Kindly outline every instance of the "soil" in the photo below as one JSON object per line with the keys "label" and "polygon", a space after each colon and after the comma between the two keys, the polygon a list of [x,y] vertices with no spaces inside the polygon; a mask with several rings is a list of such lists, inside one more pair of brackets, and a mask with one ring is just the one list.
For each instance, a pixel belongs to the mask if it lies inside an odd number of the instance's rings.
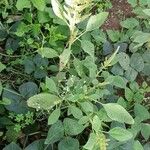
{"label": "soil", "polygon": [[104,31],[105,30],[114,29],[112,30],[117,30],[121,29],[120,22],[120,21],[125,19],[126,18],[133,17],[134,15],[132,11],[132,9],[130,5],[127,1],[128,0],[110,0],[112,4],[112,8],[107,11],[109,11],[109,15],[108,19],[103,26]]}

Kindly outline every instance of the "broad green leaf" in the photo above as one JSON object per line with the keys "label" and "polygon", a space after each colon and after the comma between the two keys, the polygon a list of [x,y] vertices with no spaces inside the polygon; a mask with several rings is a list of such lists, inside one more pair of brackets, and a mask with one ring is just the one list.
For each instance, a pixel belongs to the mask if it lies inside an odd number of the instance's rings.
{"label": "broad green leaf", "polygon": [[133,146],[133,150],[144,150],[144,149],[140,142],[138,140],[134,142]]}
{"label": "broad green leaf", "polygon": [[109,118],[110,117],[112,120],[117,121],[122,123],[133,124],[134,124],[134,120],[130,114],[121,106],[119,104],[113,103],[109,103],[107,104],[103,104],[103,106]]}
{"label": "broad green leaf", "polygon": [[93,133],[91,133],[87,142],[83,147],[88,150],[93,150],[94,147],[97,143],[97,136]]}
{"label": "broad green leaf", "polygon": [[135,104],[134,111],[135,116],[139,118],[141,120],[139,121],[143,121],[149,119],[150,119],[150,114],[146,108],[140,104]]}
{"label": "broad green leaf", "polygon": [[81,78],[84,74],[83,68],[83,64],[82,63],[79,59],[75,58],[73,61],[74,66],[76,71]]}
{"label": "broad green leaf", "polygon": [[58,90],[56,84],[52,78],[50,78],[46,77],[46,86],[49,90],[49,92],[55,93],[53,92],[58,93]]}
{"label": "broad green leaf", "polygon": [[81,46],[83,50],[87,53],[94,59],[94,44],[89,41],[85,40],[82,40],[81,42]]}
{"label": "broad green leaf", "polygon": [[65,21],[64,15],[63,14],[63,10],[58,0],[51,0],[52,7],[54,12],[56,16]]}
{"label": "broad green leaf", "polygon": [[53,124],[57,122],[60,116],[61,110],[60,112],[60,108],[56,109],[50,114],[50,115],[48,119],[48,125],[49,125]]}
{"label": "broad green leaf", "polygon": [[63,125],[61,121],[57,121],[56,123],[51,126],[48,132],[47,139],[46,137],[45,144],[52,144],[58,141],[64,137],[64,129]]}
{"label": "broad green leaf", "polygon": [[6,66],[0,62],[0,72],[2,72],[5,68],[6,70]]}
{"label": "broad green leaf", "polygon": [[31,5],[29,0],[17,0],[16,6],[19,11],[20,9],[20,11],[24,9],[25,8],[30,8],[31,6]]}
{"label": "broad green leaf", "polygon": [[46,1],[44,0],[31,0],[32,3],[34,7],[36,7],[38,10],[43,11],[44,11],[46,5]]}
{"label": "broad green leaf", "polygon": [[146,123],[142,123],[141,132],[141,133],[145,140],[148,140],[150,136],[150,124]]}
{"label": "broad green leaf", "polygon": [[83,115],[82,111],[77,107],[75,106],[70,106],[69,109],[71,113],[76,119],[80,119]]}
{"label": "broad green leaf", "polygon": [[19,87],[19,91],[23,97],[27,99],[32,96],[38,93],[38,86],[33,82],[27,82],[25,83],[20,86]]}
{"label": "broad green leaf", "polygon": [[65,118],[63,122],[64,126],[65,132],[67,135],[77,135],[81,133],[84,129],[84,126],[78,123],[78,121],[74,119],[66,118]]}
{"label": "broad green leaf", "polygon": [[94,111],[94,107],[92,103],[88,102],[84,102],[80,103],[80,104],[84,112],[93,112]]}
{"label": "broad green leaf", "polygon": [[71,52],[71,50],[69,49],[65,49],[61,55],[59,56],[60,60],[59,69],[61,71],[64,69],[68,62],[70,58]]}
{"label": "broad green leaf", "polygon": [[132,90],[126,87],[125,90],[125,97],[128,101],[132,101],[133,99],[134,93],[131,91]]}
{"label": "broad green leaf", "polygon": [[150,37],[150,33],[140,33],[139,36],[138,34],[134,40],[134,42],[141,44],[143,44],[149,41]]}
{"label": "broad green leaf", "polygon": [[122,142],[125,141],[126,141],[132,138],[133,137],[132,133],[125,129],[120,127],[116,127],[114,128],[109,131],[109,135],[113,137],[115,139]]}
{"label": "broad green leaf", "polygon": [[97,115],[96,114],[93,118],[92,123],[92,129],[96,131],[94,132],[98,132],[100,130],[101,126],[101,121]]}
{"label": "broad green leaf", "polygon": [[[28,145],[24,150],[43,150],[46,146],[44,143],[45,140],[43,139],[39,139],[41,140],[37,140]],[[51,150],[50,147],[52,146],[50,146],[47,148]]]}
{"label": "broad green leaf", "polygon": [[16,144],[12,142],[13,143],[11,143],[4,148],[2,149],[5,150],[21,150],[21,148]]}
{"label": "broad green leaf", "polygon": [[124,52],[120,52],[117,56],[119,63],[124,70],[128,70],[130,64],[130,60],[129,56],[125,53]]}
{"label": "broad green leaf", "polygon": [[116,42],[119,41],[120,37],[121,37],[121,33],[118,31],[111,30],[107,30],[107,33],[109,37],[112,42]]}
{"label": "broad green leaf", "polygon": [[144,9],[143,11],[146,15],[150,16],[150,9]]}
{"label": "broad green leaf", "polygon": [[135,53],[131,56],[130,63],[131,67],[132,67],[137,71],[139,72],[143,70],[144,68],[144,62],[142,57],[139,53]]}
{"label": "broad green leaf", "polygon": [[121,22],[121,26],[128,29],[132,29],[140,25],[139,24],[139,23],[137,19],[133,18],[127,18],[126,20],[122,21]]}
{"label": "broad green leaf", "polygon": [[51,48],[46,47],[38,49],[38,53],[43,57],[48,58],[54,58],[59,56],[57,52],[53,49]]}
{"label": "broad green leaf", "polygon": [[36,95],[29,98],[27,102],[29,107],[36,108],[34,109],[41,110],[49,110],[53,108],[53,107],[61,102],[61,100],[58,96],[50,94],[45,93],[41,93],[41,94]]}
{"label": "broad green leaf", "polygon": [[0,82],[0,95],[1,95],[3,88],[1,81]]}
{"label": "broad green leaf", "polygon": [[58,150],[79,150],[79,141],[76,139],[69,137],[64,138],[62,141],[59,142],[58,146]]}
{"label": "broad green leaf", "polygon": [[[126,79],[120,76],[112,76],[112,84],[117,87],[121,88],[125,88],[127,83],[127,81],[125,80]],[[111,80],[111,77],[110,78]]]}
{"label": "broad green leaf", "polygon": [[108,16],[108,13],[106,12],[102,12],[96,15],[91,16],[88,21],[86,28],[86,31],[91,31],[99,28],[106,20]]}

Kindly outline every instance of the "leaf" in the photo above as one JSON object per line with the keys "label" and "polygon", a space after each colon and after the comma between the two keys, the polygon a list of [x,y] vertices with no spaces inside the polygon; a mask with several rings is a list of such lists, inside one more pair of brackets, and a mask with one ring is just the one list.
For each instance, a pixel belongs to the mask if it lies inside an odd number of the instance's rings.
{"label": "leaf", "polygon": [[141,133],[145,140],[148,140],[150,136],[150,124],[146,123],[142,123]]}
{"label": "leaf", "polygon": [[58,146],[58,150],[79,150],[79,141],[76,139],[69,137],[64,138],[62,141],[59,142]]}
{"label": "leaf", "polygon": [[96,131],[94,132],[98,132],[100,130],[101,126],[101,121],[97,115],[96,114],[93,118],[92,123],[92,129]]}
{"label": "leaf", "polygon": [[139,21],[138,23],[137,19],[133,18],[127,18],[126,20],[122,21],[121,22],[121,26],[128,29],[132,29],[138,26],[139,26]]}
{"label": "leaf", "polygon": [[43,11],[44,11],[46,5],[46,1],[44,0],[31,0],[31,1],[35,8],[36,7],[38,10]]}
{"label": "leaf", "polygon": [[69,49],[65,49],[61,55],[59,56],[60,60],[59,69],[61,71],[64,69],[68,62],[70,58],[71,52],[71,50]]}
{"label": "leaf", "polygon": [[97,142],[97,137],[94,133],[90,133],[90,134],[89,138],[87,142],[83,147],[88,150],[93,150],[93,149]]}
{"label": "leaf", "polygon": [[28,107],[25,100],[24,100],[20,94],[15,91],[11,89],[4,89],[2,97],[4,98],[2,99],[7,99],[7,101],[9,100],[10,105],[5,105],[5,108],[10,111],[17,113],[17,114],[21,113],[25,114],[23,113],[27,113],[28,109]]}
{"label": "leaf", "polygon": [[76,58],[74,58],[73,63],[76,71],[81,78],[84,74],[82,62],[78,59]]}
{"label": "leaf", "polygon": [[125,88],[127,83],[125,79],[126,78],[124,78],[120,76],[113,76],[112,80],[113,78],[112,84],[117,87],[121,88]]}
{"label": "leaf", "polygon": [[38,49],[38,53],[43,57],[48,58],[54,58],[59,56],[57,52],[53,49],[51,48],[46,47]]}
{"label": "leaf", "polygon": [[139,141],[137,141],[139,140],[135,141],[133,146],[133,150],[144,150],[143,147]]}
{"label": "leaf", "polygon": [[132,67],[137,71],[139,72],[143,70],[144,68],[144,62],[142,57],[139,53],[135,53],[131,56],[130,63],[131,67]]}
{"label": "leaf", "polygon": [[60,98],[55,95],[44,93],[40,93],[42,94],[38,94],[29,98],[27,102],[28,106],[39,110],[39,109],[42,110],[40,109],[45,110],[49,110],[55,106],[56,105],[60,103],[61,102]]}
{"label": "leaf", "polygon": [[[28,145],[24,150],[42,150],[47,146],[44,145],[44,141],[46,140],[43,139],[39,139],[41,140],[37,140]],[[49,149],[51,150],[50,147],[52,146],[49,146]]]}
{"label": "leaf", "polygon": [[132,101],[133,99],[134,94],[130,89],[126,87],[125,90],[125,97],[128,101]]}
{"label": "leaf", "polygon": [[48,132],[47,139],[46,137],[45,144],[52,144],[58,141],[64,137],[64,129],[63,125],[61,121],[57,121],[56,123],[52,125]]}
{"label": "leaf", "polygon": [[0,72],[2,72],[5,68],[6,70],[6,66],[0,62]]}
{"label": "leaf", "polygon": [[75,106],[70,106],[69,109],[71,113],[76,119],[80,119],[83,115],[82,111],[77,107]]}
{"label": "leaf", "polygon": [[13,143],[11,143],[4,148],[3,150],[21,150],[21,148],[16,144],[12,142]]}
{"label": "leaf", "polygon": [[130,64],[130,60],[129,56],[125,53],[124,52],[120,52],[117,56],[119,63],[124,70],[128,70]]}
{"label": "leaf", "polygon": [[27,82],[25,83],[20,86],[19,87],[19,91],[21,94],[21,95],[27,99],[32,96],[38,93],[38,86],[33,82]]}
{"label": "leaf", "polygon": [[50,114],[50,115],[48,119],[48,125],[49,125],[53,124],[57,122],[60,116],[61,110],[60,112],[60,108],[56,109]]}
{"label": "leaf", "polygon": [[86,28],[86,31],[91,31],[99,28],[106,20],[108,16],[108,13],[106,12],[102,12],[96,15],[91,16],[89,20],[88,21]]}
{"label": "leaf", "polygon": [[62,9],[60,4],[58,0],[51,0],[52,7],[54,12],[56,16],[65,21],[67,20],[65,19],[63,13],[63,9]]}
{"label": "leaf", "polygon": [[103,104],[103,106],[109,118],[110,117],[112,120],[117,121],[122,123],[133,124],[134,124],[134,120],[130,114],[121,106],[119,104],[113,103],[109,103],[107,104]]}
{"label": "leaf", "polygon": [[144,9],[143,11],[146,15],[150,16],[150,9]]}
{"label": "leaf", "polygon": [[134,109],[135,116],[139,118],[141,120],[139,121],[143,121],[149,119],[150,119],[150,114],[146,108],[140,104],[135,104]]}
{"label": "leaf", "polygon": [[2,93],[3,87],[1,81],[0,82],[0,96]]}
{"label": "leaf", "polygon": [[93,43],[89,42],[91,41],[86,40],[82,40],[81,42],[81,46],[83,50],[87,53],[94,59],[94,47]]}
{"label": "leaf", "polygon": [[120,127],[116,127],[112,129],[108,132],[110,136],[111,136],[115,139],[122,142],[125,141],[126,141],[132,138],[133,137],[132,133],[125,129]]}
{"label": "leaf", "polygon": [[77,135],[83,131],[84,130],[84,126],[78,123],[78,121],[74,119],[66,118],[65,118],[63,122],[64,126],[65,132],[67,135]]}
{"label": "leaf", "polygon": [[88,102],[84,102],[80,103],[80,104],[84,112],[93,112],[94,111],[94,107],[92,103]]}
{"label": "leaf", "polygon": [[107,30],[107,33],[109,37],[112,42],[115,42],[119,41],[119,40],[121,36],[120,32],[118,31],[111,30]]}
{"label": "leaf", "polygon": [[54,93],[58,93],[58,90],[56,84],[52,78],[50,78],[46,77],[46,86],[49,90],[49,92]]}
{"label": "leaf", "polygon": [[30,1],[28,0],[23,0],[23,1],[21,0],[17,0],[16,6],[19,11],[20,9],[20,11],[24,9],[25,8],[30,8],[31,6]]}

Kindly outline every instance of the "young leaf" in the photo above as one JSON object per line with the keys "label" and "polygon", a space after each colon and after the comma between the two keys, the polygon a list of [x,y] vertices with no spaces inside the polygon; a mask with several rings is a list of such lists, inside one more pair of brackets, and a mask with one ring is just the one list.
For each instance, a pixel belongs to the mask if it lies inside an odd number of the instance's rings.
{"label": "young leaf", "polygon": [[50,114],[50,115],[48,119],[48,125],[50,125],[56,123],[60,116],[61,110],[60,112],[60,108],[56,109]]}
{"label": "young leaf", "polygon": [[54,12],[56,16],[65,21],[65,19],[63,13],[63,9],[62,9],[60,4],[58,0],[51,0],[52,7]]}
{"label": "young leaf", "polygon": [[61,55],[59,56],[60,60],[59,69],[61,71],[64,69],[68,62],[70,58],[71,52],[71,50],[69,49],[65,49]]}
{"label": "young leaf", "polygon": [[58,150],[79,150],[79,141],[76,139],[69,137],[64,138],[61,142],[60,140],[60,143],[58,145]]}
{"label": "young leaf", "polygon": [[98,14],[90,17],[90,19],[89,19],[86,27],[86,31],[91,31],[99,28],[105,21],[108,15],[108,13],[106,12],[102,12]]}
{"label": "young leaf", "polygon": [[130,59],[128,55],[126,53],[120,52],[117,56],[119,63],[124,70],[128,70],[130,63]]}
{"label": "young leaf", "polygon": [[148,140],[150,136],[150,124],[146,123],[144,123],[142,124],[141,133],[145,140]]}
{"label": "young leaf", "polygon": [[81,46],[83,50],[87,53],[94,59],[94,44],[89,41],[85,40],[82,40],[81,42]]}
{"label": "young leaf", "polygon": [[23,0],[23,1],[21,0],[17,0],[16,6],[19,11],[20,9],[20,11],[24,9],[25,8],[30,8],[31,6],[30,1],[28,0]]}
{"label": "young leaf", "polygon": [[34,108],[38,110],[49,110],[53,107],[61,102],[60,98],[55,95],[45,93],[41,93],[41,94],[36,95],[29,98],[27,102],[28,106]]}
{"label": "young leaf", "polygon": [[47,139],[46,137],[45,144],[52,144],[58,141],[64,137],[64,129],[63,125],[61,121],[57,121],[56,123],[52,125],[48,132]]}
{"label": "young leaf", "polygon": [[32,4],[33,2],[34,8],[35,6],[38,10],[43,11],[44,11],[46,5],[46,1],[44,0],[31,0]]}
{"label": "young leaf", "polygon": [[149,119],[150,119],[150,114],[146,108],[140,104],[135,104],[134,110],[135,116],[139,118],[141,120],[139,121],[143,121]]}
{"label": "young leaf", "polygon": [[82,111],[77,107],[75,106],[70,106],[69,109],[71,112],[71,113],[75,118],[80,119],[83,115]]}
{"label": "young leaf", "polygon": [[91,133],[89,138],[87,142],[83,147],[88,150],[93,150],[94,147],[97,143],[97,136],[93,133]]}
{"label": "young leaf", "polygon": [[133,137],[132,133],[125,129],[118,127],[116,127],[114,128],[109,131],[109,135],[116,139],[116,140],[121,141],[121,142],[126,141],[132,138]]}
{"label": "young leaf", "polygon": [[133,146],[133,150],[144,150],[144,149],[140,142],[138,140],[134,142]]}
{"label": "young leaf", "polygon": [[109,103],[107,104],[103,104],[103,106],[108,116],[109,117],[113,120],[123,123],[132,124],[134,124],[134,120],[130,114],[121,106],[115,103]]}
{"label": "young leaf", "polygon": [[11,143],[4,148],[3,150],[21,150],[21,149],[18,145],[13,142]]}
{"label": "young leaf", "polygon": [[137,71],[139,72],[143,70],[144,68],[144,61],[142,57],[139,53],[135,53],[131,56],[130,63],[131,67],[132,67]]}
{"label": "young leaf", "polygon": [[53,92],[58,93],[58,90],[56,84],[53,79],[46,77],[46,87],[48,88],[50,92],[55,93]]}
{"label": "young leaf", "polygon": [[100,130],[101,126],[101,121],[97,115],[96,114],[93,118],[92,123],[92,129],[96,131],[94,132],[98,132]]}
{"label": "young leaf", "polygon": [[77,135],[83,131],[84,130],[84,126],[78,123],[78,121],[73,119],[67,118],[65,118],[63,122],[65,131],[66,134],[71,135]]}
{"label": "young leaf", "polygon": [[46,47],[38,49],[38,53],[43,57],[48,58],[54,58],[59,56],[57,52],[57,51],[54,50],[54,49]]}
{"label": "young leaf", "polygon": [[134,94],[130,89],[126,87],[125,90],[125,97],[128,101],[132,101],[133,99]]}

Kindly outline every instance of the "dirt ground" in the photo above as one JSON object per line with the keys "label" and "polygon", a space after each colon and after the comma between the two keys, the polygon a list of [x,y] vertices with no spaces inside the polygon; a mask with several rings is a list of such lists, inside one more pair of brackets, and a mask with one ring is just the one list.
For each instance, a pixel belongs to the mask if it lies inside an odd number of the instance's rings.
{"label": "dirt ground", "polygon": [[128,0],[111,0],[112,6],[112,8],[107,11],[109,11],[109,15],[108,19],[103,26],[104,31],[105,30],[108,29],[112,29],[116,30],[120,29],[121,25],[120,27],[120,21],[126,18],[134,16],[133,12],[132,14],[132,9],[130,5],[127,1]]}

